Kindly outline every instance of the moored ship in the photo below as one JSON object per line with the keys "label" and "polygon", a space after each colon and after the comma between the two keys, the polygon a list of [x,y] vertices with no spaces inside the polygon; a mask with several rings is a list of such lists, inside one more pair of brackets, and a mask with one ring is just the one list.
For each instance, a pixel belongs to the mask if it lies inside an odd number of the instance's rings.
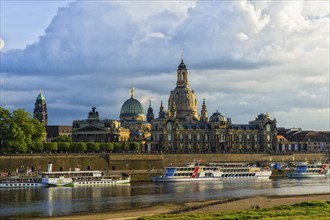
{"label": "moored ship", "polygon": [[85,186],[102,185],[106,185],[121,184],[130,183],[130,176],[126,174],[122,173],[123,174],[110,177],[105,177],[101,171],[93,170],[82,171],[76,168],[75,170],[71,171],[52,171],[52,165],[53,164],[49,163],[47,172],[42,173],[42,182],[50,186]]}
{"label": "moored ship", "polygon": [[67,171],[47,172],[43,173],[43,182],[48,184],[50,186],[83,186],[104,185],[121,184],[130,183],[130,178],[129,176],[125,174],[109,177],[105,177],[103,176],[101,171],[84,171],[76,170],[74,171]]}
{"label": "moored ship", "polygon": [[321,178],[330,177],[330,164],[324,163],[317,163],[311,164],[305,163],[301,163],[296,166],[294,172],[287,173],[287,176],[290,178]]}
{"label": "moored ship", "polygon": [[268,179],[271,175],[272,171],[270,169],[251,166],[249,166],[243,163],[212,163],[206,164],[192,163],[185,166],[173,167],[167,167],[164,172],[162,176],[151,177],[154,182],[168,182],[191,181],[216,181],[230,179]]}
{"label": "moored ship", "polygon": [[42,179],[39,177],[25,177],[12,176],[8,177],[2,178],[0,180],[0,188],[6,188],[25,187],[44,187],[48,185],[44,183],[42,183]]}

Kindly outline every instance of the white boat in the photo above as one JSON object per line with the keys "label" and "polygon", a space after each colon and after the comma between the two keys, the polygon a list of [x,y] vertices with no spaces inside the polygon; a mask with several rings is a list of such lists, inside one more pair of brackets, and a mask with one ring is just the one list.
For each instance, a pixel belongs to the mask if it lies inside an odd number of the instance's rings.
{"label": "white boat", "polygon": [[296,166],[294,172],[287,173],[287,176],[290,178],[321,178],[330,177],[330,164],[322,163],[317,163],[311,164],[305,163],[301,163]]}
{"label": "white boat", "polygon": [[61,174],[57,172],[46,172],[42,174],[42,183],[47,185],[48,186],[73,186],[73,179],[69,177],[64,174]]}
{"label": "white boat", "polygon": [[44,187],[48,185],[43,183],[42,184],[42,179],[39,177],[25,177],[11,176],[9,177],[1,178],[0,181],[0,188],[6,188],[25,187]]}
{"label": "white boat", "polygon": [[103,176],[101,171],[84,171],[77,170],[73,171],[66,171],[48,172],[44,172],[43,175],[43,182],[49,185],[50,186],[79,186],[106,185],[121,184],[130,183],[130,178],[128,175],[122,174],[121,176],[105,177]]}
{"label": "white boat", "polygon": [[166,167],[164,172],[162,176],[151,177],[154,182],[167,182],[190,181],[216,181],[230,179],[269,179],[272,172],[270,169],[265,169],[257,167],[249,166],[243,163],[221,163],[205,164],[201,165],[198,163],[192,163],[185,166],[173,167]]}

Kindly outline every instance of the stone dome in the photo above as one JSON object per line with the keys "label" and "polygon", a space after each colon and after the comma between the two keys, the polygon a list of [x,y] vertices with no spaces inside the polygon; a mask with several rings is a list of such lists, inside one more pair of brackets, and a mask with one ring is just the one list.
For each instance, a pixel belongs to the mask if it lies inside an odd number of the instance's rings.
{"label": "stone dome", "polygon": [[225,122],[226,120],[226,119],[221,113],[217,111],[218,112],[213,113],[212,116],[211,116],[209,121],[212,122]]}
{"label": "stone dome", "polygon": [[173,102],[174,103],[178,112],[182,111],[193,112],[197,112],[197,100],[195,95],[193,91],[188,87],[176,87],[171,93],[169,99],[169,106],[172,106]]}
{"label": "stone dome", "polygon": [[177,72],[177,80],[176,87],[171,93],[168,100],[168,111],[170,112],[175,110],[176,116],[179,120],[183,121],[190,122],[197,120],[199,120],[197,104],[197,100],[194,91],[189,88],[188,77],[188,72],[186,66],[182,60],[178,67]]}
{"label": "stone dome", "polygon": [[144,120],[144,110],[141,104],[138,100],[133,97],[134,93],[132,88],[132,93],[131,98],[125,101],[121,108],[120,113],[120,120]]}

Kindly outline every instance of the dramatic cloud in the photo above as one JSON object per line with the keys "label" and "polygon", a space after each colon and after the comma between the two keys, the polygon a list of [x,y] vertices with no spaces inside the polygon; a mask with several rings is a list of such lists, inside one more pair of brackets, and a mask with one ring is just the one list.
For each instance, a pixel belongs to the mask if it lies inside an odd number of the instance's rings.
{"label": "dramatic cloud", "polygon": [[205,97],[210,116],[217,109],[237,123],[246,123],[260,113],[267,112],[277,119],[279,126],[300,126],[305,129],[329,130],[329,6],[327,1],[308,2],[292,1],[177,1],[146,2],[116,1],[78,1],[60,9],[38,41],[23,49],[9,50],[1,53],[1,64],[2,106],[12,109],[22,107],[32,111],[34,102],[40,88],[44,91],[48,104],[50,124],[71,124],[72,120],[86,117],[90,107],[96,106],[102,117],[118,118],[121,105],[130,95],[129,91],[132,86],[136,87],[136,96],[146,109],[150,99],[157,115],[161,99],[166,104],[170,92],[175,86],[177,66],[183,53],[188,68],[190,85],[197,95],[200,107]]}

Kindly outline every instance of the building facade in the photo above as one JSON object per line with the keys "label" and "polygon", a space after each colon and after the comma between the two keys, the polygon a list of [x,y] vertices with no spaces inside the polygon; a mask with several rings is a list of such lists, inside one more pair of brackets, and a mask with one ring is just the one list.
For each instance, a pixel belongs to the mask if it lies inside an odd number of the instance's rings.
{"label": "building facade", "polygon": [[287,129],[283,128],[279,128],[278,131],[279,136],[278,137],[278,142],[277,151],[282,152],[310,152],[314,153],[323,152],[330,152],[330,131],[319,131],[303,130],[300,128]]}
{"label": "building facade", "polygon": [[122,127],[120,121],[107,119],[101,119],[98,112],[94,106],[89,113],[87,119],[83,120],[77,120],[73,121],[72,132],[72,142],[109,142],[128,141],[129,139],[130,133],[129,129]]}
{"label": "building facade", "polygon": [[168,110],[165,111],[162,101],[157,118],[151,120],[152,127],[150,144],[152,150],[170,153],[179,153],[238,152],[271,152],[276,150],[277,142],[276,120],[270,118],[268,113],[261,114],[247,124],[233,124],[231,118],[227,118],[217,111],[209,117],[205,100],[203,100],[202,108],[200,114],[198,114],[198,105],[195,93],[189,86],[187,68],[182,59],[177,70],[177,80],[175,89],[171,91],[168,101]]}

